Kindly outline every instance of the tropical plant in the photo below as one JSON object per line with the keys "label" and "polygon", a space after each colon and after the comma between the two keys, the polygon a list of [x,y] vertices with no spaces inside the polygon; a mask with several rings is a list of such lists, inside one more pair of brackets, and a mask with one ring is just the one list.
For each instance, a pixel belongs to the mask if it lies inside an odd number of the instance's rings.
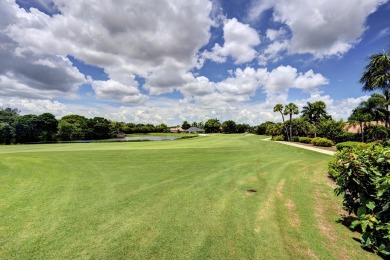
{"label": "tropical plant", "polygon": [[348,149],[344,149],[336,154],[329,164],[329,174],[335,178],[338,186],[335,190],[335,193],[342,196],[344,206],[349,213],[353,213],[359,218],[351,224],[351,228],[358,228],[362,231],[361,242],[362,247],[375,251],[387,257],[390,255],[390,213],[389,209],[390,205],[390,149],[379,145],[373,145],[366,149],[358,149],[354,148]]}
{"label": "tropical plant", "polygon": [[318,136],[317,135],[317,126],[322,118],[324,118],[329,119],[330,117],[327,113],[325,109],[326,109],[326,104],[322,101],[317,101],[313,103],[307,102],[307,105],[303,107],[302,112],[303,117],[307,119],[309,122],[313,124],[314,128],[314,137]]}
{"label": "tropical plant", "polygon": [[289,123],[290,121],[289,131],[288,140],[291,141],[292,133],[292,115],[294,114],[298,114],[299,112],[298,107],[293,103],[289,103],[289,104],[285,106],[283,113],[285,115],[289,115]]}
{"label": "tropical plant", "polygon": [[[366,65],[365,70],[360,80],[360,83],[363,84],[362,90],[367,91],[382,90],[385,96],[389,96],[390,84],[390,54],[383,51],[383,53],[379,53],[369,56],[369,63]],[[388,128],[390,123],[389,112],[389,103],[385,104],[386,114],[386,118],[385,123]]]}
{"label": "tropical plant", "polygon": [[285,120],[283,111],[284,107],[282,104],[276,104],[274,107],[273,111],[275,112],[279,112],[281,114],[282,118],[283,126],[286,136],[288,137],[288,133],[287,128],[285,124]]}
{"label": "tropical plant", "polygon": [[354,109],[348,119],[348,123],[353,126],[359,124],[360,128],[361,137],[361,141],[364,142],[365,138],[364,133],[364,129],[366,126],[367,122],[370,122],[372,119],[372,115],[369,113],[363,108],[359,106],[358,107]]}
{"label": "tropical plant", "polygon": [[340,121],[332,120],[323,120],[318,124],[317,129],[318,135],[322,137],[327,138],[331,140],[336,143],[341,142],[339,141],[344,141],[344,137],[346,132],[344,129],[345,129],[346,123],[341,120]]}

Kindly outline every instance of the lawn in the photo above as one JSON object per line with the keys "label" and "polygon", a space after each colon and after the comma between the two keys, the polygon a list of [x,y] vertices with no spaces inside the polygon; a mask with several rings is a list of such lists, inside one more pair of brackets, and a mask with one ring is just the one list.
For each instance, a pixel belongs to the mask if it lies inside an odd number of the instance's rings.
{"label": "lawn", "polygon": [[[326,172],[330,156],[269,141],[261,141],[264,137],[252,135],[212,135],[183,140],[133,143],[97,143],[0,146],[0,259],[69,259],[73,258],[116,259],[299,259],[310,258],[333,259],[377,259],[375,255],[359,248],[360,243],[353,239],[359,236],[337,222],[341,212],[341,200],[335,197]],[[252,189],[257,192],[247,192]]]}

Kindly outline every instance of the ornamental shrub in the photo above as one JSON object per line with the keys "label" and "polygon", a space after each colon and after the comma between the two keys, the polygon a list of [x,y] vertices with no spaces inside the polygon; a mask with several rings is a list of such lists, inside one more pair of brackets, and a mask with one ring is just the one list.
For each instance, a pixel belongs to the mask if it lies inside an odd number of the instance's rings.
{"label": "ornamental shrub", "polygon": [[284,135],[275,135],[277,136],[273,136],[272,139],[274,141],[284,141],[285,139],[284,140]]}
{"label": "ornamental shrub", "polygon": [[326,147],[330,147],[334,145],[333,141],[326,138],[318,137],[312,139],[311,143],[316,146]]}
{"label": "ornamental shrub", "polygon": [[350,142],[343,142],[336,144],[336,147],[338,151],[340,151],[344,149],[352,149],[350,148],[364,149],[371,145],[366,143],[360,142],[348,141]]}
{"label": "ornamental shrub", "polygon": [[343,150],[337,153],[329,164],[329,174],[334,177],[338,186],[335,190],[336,195],[342,196],[345,209],[348,210],[349,214],[353,213],[359,218],[351,224],[351,228],[358,228],[362,231],[361,242],[362,247],[375,251],[385,257],[390,256],[390,148],[379,145],[372,145],[365,149],[352,148]]}
{"label": "ornamental shrub", "polygon": [[299,137],[299,142],[302,143],[309,143],[310,144],[312,140],[312,138],[306,137]]}
{"label": "ornamental shrub", "polygon": [[299,142],[299,137],[297,136],[293,136],[292,139],[293,142]]}

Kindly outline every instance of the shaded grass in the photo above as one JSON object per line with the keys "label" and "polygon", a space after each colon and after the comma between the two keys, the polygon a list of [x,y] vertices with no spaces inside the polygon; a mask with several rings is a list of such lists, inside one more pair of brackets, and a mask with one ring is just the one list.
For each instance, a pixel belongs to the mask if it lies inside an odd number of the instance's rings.
{"label": "shaded grass", "polygon": [[[250,135],[213,135],[205,137],[167,142],[90,144],[21,145],[0,147],[0,256],[5,259],[50,258],[178,259],[238,259],[242,258],[269,259],[300,259],[305,258],[340,259],[340,251],[345,258],[368,259],[376,257],[359,249],[359,243],[351,239],[352,233],[342,225],[336,223],[341,212],[340,200],[334,197],[326,178],[326,166],[329,156],[272,142],[260,141],[262,137]],[[248,194],[247,189],[256,189],[256,193]]]}

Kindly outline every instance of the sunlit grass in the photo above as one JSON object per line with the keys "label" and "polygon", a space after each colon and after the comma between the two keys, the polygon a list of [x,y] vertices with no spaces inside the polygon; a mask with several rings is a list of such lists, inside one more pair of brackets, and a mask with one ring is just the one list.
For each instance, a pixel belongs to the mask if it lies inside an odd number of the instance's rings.
{"label": "sunlit grass", "polygon": [[[355,234],[336,222],[341,212],[340,200],[334,197],[326,176],[326,166],[330,156],[261,140],[262,137],[251,135],[211,135],[184,140],[138,143],[112,143],[28,145],[0,146],[0,258],[9,259],[68,259],[72,258],[151,259],[297,259],[307,258],[336,259],[348,257],[352,259],[370,259],[376,256],[359,249],[359,243],[352,239]],[[248,192],[251,188],[258,192]]]}

